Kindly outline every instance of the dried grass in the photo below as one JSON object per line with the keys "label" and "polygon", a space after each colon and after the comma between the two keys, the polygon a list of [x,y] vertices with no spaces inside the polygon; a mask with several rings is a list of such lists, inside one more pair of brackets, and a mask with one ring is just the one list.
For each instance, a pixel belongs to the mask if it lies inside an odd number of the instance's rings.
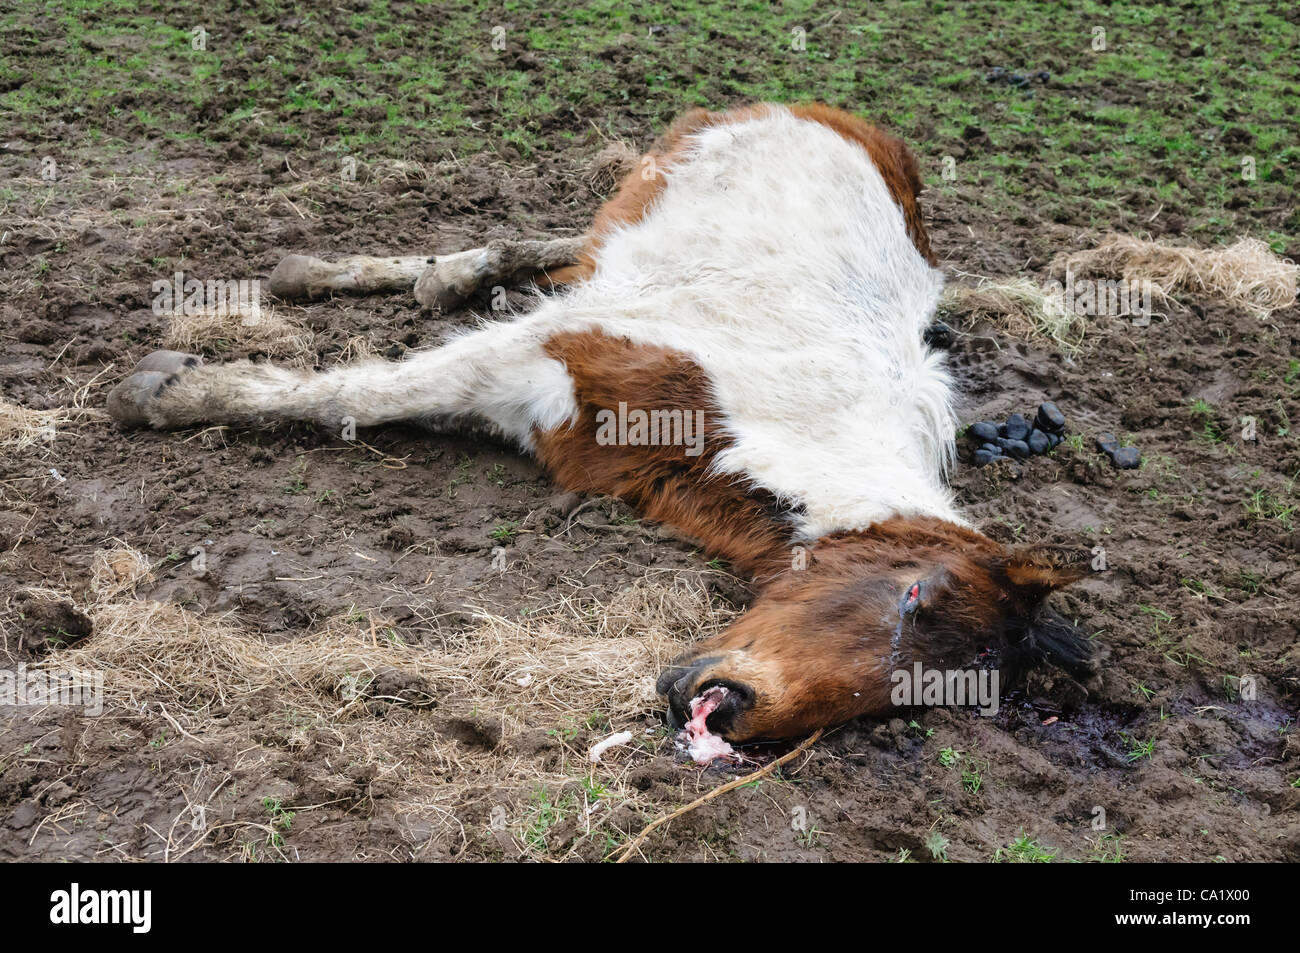
{"label": "dried grass", "polygon": [[[584,745],[610,725],[644,736],[643,719],[661,709],[652,682],[662,666],[695,639],[708,636],[731,620],[733,612],[715,606],[700,587],[646,580],[631,586],[603,605],[570,601],[522,623],[483,613],[471,626],[436,645],[408,644],[396,630],[358,612],[332,619],[314,633],[285,642],[271,643],[239,621],[237,615],[204,616],[177,605],[135,597],[127,591],[149,578],[149,558],[121,541],[93,558],[90,604],[80,607],[92,621],[92,636],[34,666],[102,673],[106,713],[156,712],[187,739],[233,746],[255,758],[263,738],[289,724],[290,747],[326,737],[336,765],[369,765],[396,815],[412,815],[439,840],[465,839],[465,811],[511,798],[516,805],[508,835],[518,853],[554,859],[533,812],[554,816],[546,797],[559,797],[588,833],[605,830],[596,843],[612,843],[630,831],[613,827],[616,806],[632,805],[631,819],[653,810],[653,801],[626,779],[636,744],[604,759],[599,812],[578,783],[591,769]],[[412,707],[387,692],[377,701],[379,685],[427,685],[437,708]],[[460,719],[489,724],[501,739],[496,745],[477,743],[443,727]],[[545,729],[562,747],[514,747],[513,738]],[[68,592],[31,589],[37,599],[69,600]],[[252,833],[260,828],[254,816],[229,824]],[[202,846],[203,837],[173,847],[182,855]]]}
{"label": "dried grass", "polygon": [[39,411],[0,400],[0,449],[19,451],[38,444],[50,445],[60,433],[61,428],[78,421],[88,419],[106,419],[106,415],[100,410],[76,406],[63,406]]}
{"label": "dried grass", "polygon": [[1002,281],[981,277],[977,286],[950,286],[945,289],[938,308],[938,316],[951,323],[970,325],[984,320],[1010,335],[1025,340],[1040,340],[1049,343],[1065,354],[1074,354],[1079,350],[1085,337],[1086,325],[1080,317],[1067,309],[1062,295],[1048,293],[1029,277]]}
{"label": "dried grass", "polygon": [[198,718],[214,702],[226,706],[242,697],[272,691],[286,708],[332,720],[356,711],[365,689],[380,672],[397,672],[435,684],[444,707],[499,715],[506,739],[530,728],[582,721],[598,712],[617,724],[657,710],[654,678],[665,663],[684,650],[692,637],[715,631],[731,616],[713,607],[701,590],[653,583],[634,585],[603,606],[580,607],[570,603],[523,623],[487,614],[440,650],[406,644],[396,632],[350,617],[332,619],[317,632],[285,643],[269,644],[229,615],[211,619],[176,605],[119,596],[152,577],[147,556],[123,543],[94,555],[91,588],[97,600],[85,610],[94,624],[93,639],[59,654],[58,665],[109,671],[107,692],[133,708],[158,700]]}
{"label": "dried grass", "polygon": [[614,140],[607,143],[593,159],[583,177],[584,181],[594,194],[604,197],[610,195],[626,175],[635,168],[640,155],[631,145],[622,140]]}
{"label": "dried grass", "polygon": [[1205,249],[1173,246],[1122,235],[1110,235],[1096,248],[1058,255],[1052,264],[1053,270],[1154,282],[1167,296],[1183,293],[1208,295],[1242,307],[1261,319],[1278,310],[1295,304],[1300,266],[1277,256],[1264,241],[1244,237],[1228,248]]}
{"label": "dried grass", "polygon": [[238,306],[205,310],[192,314],[176,311],[170,315],[164,346],[173,350],[199,352],[220,356],[235,350],[264,354],[272,358],[306,360],[313,343],[313,334],[309,329],[280,315],[266,304],[253,308]]}
{"label": "dried grass", "polygon": [[348,336],[344,344],[337,353],[328,358],[328,363],[332,364],[343,365],[364,361],[377,359],[380,355],[380,350],[374,346],[368,338],[356,335]]}
{"label": "dried grass", "polygon": [[101,600],[111,599],[126,591],[132,591],[141,583],[147,584],[155,580],[150,562],[145,554],[118,539],[114,541],[118,544],[114,549],[96,551],[92,559],[91,570],[91,590]]}
{"label": "dried grass", "polygon": [[59,654],[59,666],[104,671],[107,697],[135,709],[157,702],[186,715],[191,730],[198,730],[212,705],[229,706],[258,693],[272,691],[289,710],[326,719],[336,718],[361,699],[361,691],[381,669],[396,667],[411,674],[434,675],[440,668],[415,649],[390,639],[371,641],[365,628],[344,631],[333,625],[311,636],[281,644],[271,644],[250,632],[231,615],[208,618],[176,605],[147,599],[110,599],[87,607],[94,634],[85,644]]}
{"label": "dried grass", "polygon": [[[613,843],[630,832],[618,826],[653,810],[655,803],[626,779],[633,758],[608,756],[601,765],[602,789],[597,806],[578,782],[591,770],[580,731],[602,732],[608,722],[644,735],[638,721],[661,708],[652,683],[659,669],[693,639],[707,636],[730,620],[732,612],[715,607],[699,587],[642,581],[603,605],[569,602],[524,623],[484,614],[470,627],[436,647],[404,642],[400,634],[355,612],[329,621],[317,632],[285,642],[269,643],[230,614],[209,618],[176,605],[127,595],[127,590],[149,578],[147,556],[121,542],[93,558],[91,604],[81,607],[93,624],[92,636],[34,666],[102,673],[106,713],[156,712],[176,732],[194,741],[233,746],[253,765],[265,737],[288,725],[290,748],[327,738],[333,764],[365,768],[386,788],[389,808],[444,843],[468,837],[462,817],[508,798],[516,804],[505,841],[518,854],[555,859],[544,832],[561,808],[599,843]],[[457,719],[489,724],[501,739],[496,745],[477,743],[443,727]],[[438,707],[411,707],[379,685],[427,685]],[[513,747],[515,736],[545,729],[562,747]],[[260,840],[267,829],[254,812],[224,825]],[[204,845],[206,834],[173,840],[168,833],[168,851],[180,857]],[[67,592],[31,589],[37,599],[68,600]]]}
{"label": "dried grass", "polygon": [[729,616],[713,607],[699,590],[645,582],[622,591],[604,605],[582,607],[569,603],[546,615],[523,623],[485,614],[452,654],[459,677],[472,672],[465,687],[475,705],[503,712],[503,729],[508,737],[530,725],[583,720],[598,712],[618,726],[658,709],[654,681],[663,666],[685,650],[692,637],[718,630]]}
{"label": "dried grass", "polygon": [[[1053,273],[1068,273],[1075,279],[1089,275],[1149,284],[1153,297],[1165,302],[1178,293],[1208,295],[1242,307],[1261,318],[1295,303],[1300,267],[1273,254],[1267,243],[1246,237],[1226,249],[1204,249],[1179,247],[1113,234],[1095,248],[1059,255],[1051,263]],[[1004,280],[975,276],[976,286],[949,285],[940,301],[938,315],[949,323],[968,326],[982,320],[1019,339],[1047,342],[1069,356],[1078,352],[1086,336],[1087,322],[1068,308],[1063,293],[1053,292],[1026,277]]]}

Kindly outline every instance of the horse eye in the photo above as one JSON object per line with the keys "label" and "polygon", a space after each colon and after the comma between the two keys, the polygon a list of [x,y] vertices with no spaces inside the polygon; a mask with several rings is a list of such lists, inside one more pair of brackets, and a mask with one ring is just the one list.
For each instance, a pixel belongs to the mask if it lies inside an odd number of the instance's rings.
{"label": "horse eye", "polygon": [[914,583],[905,590],[900,600],[899,607],[900,616],[906,617],[908,615],[915,612],[921,603],[922,591],[922,585],[919,581]]}

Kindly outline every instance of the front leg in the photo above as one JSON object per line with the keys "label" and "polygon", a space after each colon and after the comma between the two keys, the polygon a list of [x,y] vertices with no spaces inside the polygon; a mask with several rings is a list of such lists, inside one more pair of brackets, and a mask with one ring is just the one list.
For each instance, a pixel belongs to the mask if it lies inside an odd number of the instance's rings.
{"label": "front leg", "polygon": [[578,279],[586,273],[579,261],[587,245],[586,237],[541,240],[495,240],[484,247],[443,255],[415,255],[380,257],[356,255],[344,257],[332,262],[306,255],[288,255],[275,267],[268,280],[269,293],[284,300],[307,300],[338,293],[362,295],[413,289],[418,302],[426,308],[448,311],[464,302],[482,287],[500,284],[513,286],[535,280],[549,287]]}
{"label": "front leg", "polygon": [[429,256],[423,255],[377,257],[356,255],[344,257],[332,262],[306,255],[292,254],[281,260],[268,278],[269,293],[284,300],[307,300],[340,293],[361,295],[410,289],[428,266]]}
{"label": "front leg", "polygon": [[534,280],[553,285],[580,278],[575,269],[587,244],[585,237],[544,240],[511,241],[503,240],[490,242],[486,247],[432,259],[413,287],[417,301],[427,309],[451,310],[483,288],[497,284],[515,285]]}

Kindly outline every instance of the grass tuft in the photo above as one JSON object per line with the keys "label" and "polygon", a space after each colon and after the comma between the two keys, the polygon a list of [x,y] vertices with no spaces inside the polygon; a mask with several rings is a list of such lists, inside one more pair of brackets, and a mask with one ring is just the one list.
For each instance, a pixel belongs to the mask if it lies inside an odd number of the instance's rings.
{"label": "grass tuft", "polygon": [[171,313],[164,344],[169,349],[224,356],[236,351],[263,354],[272,358],[306,361],[314,338],[310,330],[282,316],[264,304],[255,308],[237,307],[204,310],[191,315],[180,311]]}
{"label": "grass tuft", "polygon": [[1239,306],[1261,319],[1296,302],[1299,266],[1273,253],[1268,244],[1258,239],[1242,238],[1228,248],[1208,249],[1173,246],[1123,235],[1111,235],[1095,248],[1061,255],[1053,263],[1053,268],[1067,269],[1074,274],[1099,274],[1127,280],[1147,280],[1159,287],[1165,295],[1180,294],[1208,295]]}

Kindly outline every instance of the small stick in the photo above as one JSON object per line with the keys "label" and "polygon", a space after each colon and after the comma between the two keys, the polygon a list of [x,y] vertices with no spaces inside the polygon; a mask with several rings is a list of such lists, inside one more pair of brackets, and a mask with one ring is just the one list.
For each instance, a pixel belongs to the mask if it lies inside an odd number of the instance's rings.
{"label": "small stick", "polygon": [[819,728],[796,748],[762,768],[747,775],[735,779],[714,789],[687,805],[653,822],[641,831],[635,839],[620,849],[622,853],[616,863],[623,863],[627,861],[635,849],[640,846],[655,829],[695,809],[710,800],[728,791],[760,779],[774,771],[779,766],[791,760],[806,750],[822,736],[824,729]]}

